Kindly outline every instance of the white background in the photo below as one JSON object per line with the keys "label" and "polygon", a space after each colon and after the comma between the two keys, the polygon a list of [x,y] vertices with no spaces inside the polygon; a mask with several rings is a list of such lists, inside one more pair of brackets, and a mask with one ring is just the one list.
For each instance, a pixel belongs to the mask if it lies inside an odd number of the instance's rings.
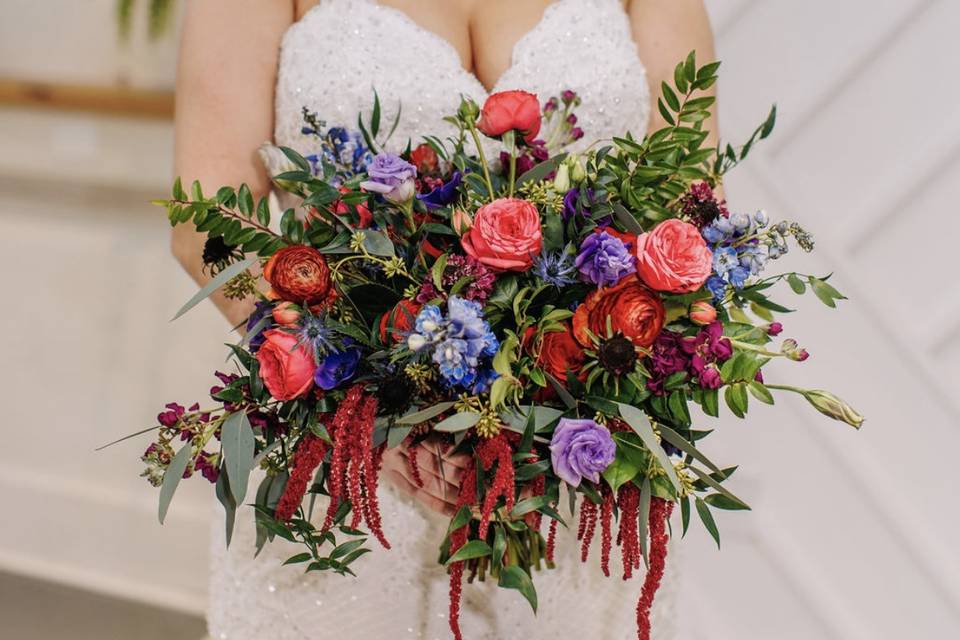
{"label": "white background", "polygon": [[[783,318],[787,336],[796,337],[813,355],[806,363],[770,368],[767,379],[831,388],[869,417],[861,433],[821,418],[796,398],[782,398],[775,409],[755,405],[747,422],[722,417],[707,449],[719,462],[742,465],[732,484],[755,511],[721,515],[722,552],[697,528],[682,545],[685,638],[876,640],[960,636],[960,562],[954,541],[959,520],[952,468],[960,447],[958,377],[960,297],[953,262],[960,224],[955,190],[960,176],[960,83],[956,78],[960,4],[951,0],[859,0],[853,1],[713,0],[709,2],[723,65],[720,92],[722,133],[733,142],[744,139],[775,100],[781,109],[777,131],[727,183],[733,208],[765,207],[773,218],[798,219],[818,236],[813,256],[790,255],[782,265],[821,274],[837,271],[833,282],[852,299],[835,311],[785,290],[780,299],[802,312]],[[143,439],[95,454],[93,446],[150,424],[161,403],[202,398],[225,354],[217,341],[227,329],[211,308],[201,307],[171,326],[166,319],[194,289],[169,256],[164,216],[145,202],[168,189],[171,159],[170,123],[7,109],[0,112],[0,247],[6,266],[0,380],[3,405],[0,486],[5,511],[0,531],[0,567],[199,612],[204,608],[210,491],[199,482],[184,483],[163,529],[155,521],[156,492],[137,478]],[[110,20],[113,1],[3,0],[0,4],[0,74],[77,82],[129,82],[139,86],[170,86],[173,56],[172,42],[116,47]]]}

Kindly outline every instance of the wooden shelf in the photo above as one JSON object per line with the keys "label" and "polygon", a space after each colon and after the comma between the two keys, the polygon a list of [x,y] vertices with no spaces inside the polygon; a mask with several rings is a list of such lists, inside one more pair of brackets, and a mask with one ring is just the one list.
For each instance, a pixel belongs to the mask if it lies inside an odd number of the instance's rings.
{"label": "wooden shelf", "polygon": [[28,107],[89,112],[151,118],[172,119],[174,110],[174,95],[172,91],[153,91],[120,87],[33,82],[24,80],[0,77],[0,106]]}

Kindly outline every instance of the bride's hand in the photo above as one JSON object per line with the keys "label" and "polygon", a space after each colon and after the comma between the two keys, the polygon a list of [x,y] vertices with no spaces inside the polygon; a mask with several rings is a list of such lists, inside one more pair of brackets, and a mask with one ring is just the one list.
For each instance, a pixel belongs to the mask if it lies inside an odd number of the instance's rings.
{"label": "bride's hand", "polygon": [[[437,439],[430,437],[411,448],[405,443],[386,451],[383,458],[383,470],[387,479],[403,492],[413,497],[428,508],[451,517],[456,514],[456,503],[462,476],[469,463],[469,456],[462,454],[450,454],[451,446],[440,443]],[[412,475],[409,457],[416,450],[418,466],[423,485],[419,486]]]}

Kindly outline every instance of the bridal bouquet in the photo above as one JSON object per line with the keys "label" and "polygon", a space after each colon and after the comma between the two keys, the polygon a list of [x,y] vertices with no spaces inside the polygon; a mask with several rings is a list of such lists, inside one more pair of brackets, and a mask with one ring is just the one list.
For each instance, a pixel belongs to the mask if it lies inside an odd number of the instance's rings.
{"label": "bridal bouquet", "polygon": [[[220,288],[229,298],[257,300],[242,341],[232,346],[233,372],[217,373],[210,406],[169,404],[159,416],[156,439],[143,454],[148,481],[160,488],[160,521],[181,479],[199,474],[211,482],[225,511],[228,542],[238,505],[252,504],[260,546],[277,537],[303,546],[287,563],[350,575],[370,536],[388,549],[390,525],[378,511],[378,475],[385,449],[407,445],[411,477],[420,478],[416,444],[428,437],[470,457],[448,529],[437,541],[450,577],[450,628],[458,640],[462,580],[491,579],[538,605],[533,576],[553,563],[558,527],[575,530],[586,562],[593,537],[599,537],[602,572],[644,576],[637,607],[638,638],[650,638],[649,610],[664,570],[671,512],[678,506],[684,534],[694,513],[719,543],[713,509],[749,509],[726,485],[736,467],[720,467],[703,452],[699,412],[717,417],[721,403],[742,419],[752,400],[773,405],[775,392],[799,393],[823,414],[858,427],[863,418],[831,392],[805,389],[765,378],[764,366],[776,357],[801,362],[808,354],[795,340],[778,338],[784,326],[774,318],[791,310],[770,297],[782,281],[797,295],[809,291],[831,308],[844,297],[823,277],[791,272],[771,275],[765,269],[793,245],[810,252],[814,239],[797,222],[772,220],[764,213],[731,212],[715,192],[724,174],[772,132],[775,110],[743,146],[704,147],[711,98],[701,94],[715,82],[718,62],[698,67],[692,54],[676,68],[673,85],[663,84],[658,108],[668,126],[641,139],[625,134],[576,154],[563,151],[585,133],[575,125],[579,97],[570,90],[543,102],[524,90],[495,93],[481,106],[466,98],[448,119],[458,133],[445,140],[431,135],[397,155],[385,151],[378,98],[368,121],[358,117],[357,130],[329,126],[305,110],[303,134],[313,140],[315,153],[305,157],[288,148],[266,148],[288,166],[272,180],[299,204],[283,213],[275,231],[267,199],[255,201],[246,185],[204,194],[197,183],[188,194],[178,181],[165,205],[172,225],[191,224],[208,236],[203,258],[213,278],[177,315]],[[254,496],[246,492],[252,469],[265,472]],[[620,567],[611,566],[612,547],[620,547]],[[498,158],[484,153],[498,143]],[[258,270],[270,288],[259,289]]]}

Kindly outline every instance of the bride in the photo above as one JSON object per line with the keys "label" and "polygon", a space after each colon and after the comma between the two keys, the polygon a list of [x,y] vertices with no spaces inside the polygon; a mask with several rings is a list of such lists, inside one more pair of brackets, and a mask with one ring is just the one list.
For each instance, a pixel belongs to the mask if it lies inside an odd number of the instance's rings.
{"label": "bride", "polygon": [[[586,134],[578,146],[628,130],[638,136],[664,125],[654,107],[661,81],[671,79],[674,65],[694,48],[703,61],[713,57],[712,36],[701,0],[319,0],[194,0],[187,3],[176,95],[176,171],[187,183],[196,179],[206,186],[247,183],[256,195],[270,191],[269,168],[258,160],[257,148],[266,140],[308,152],[309,142],[300,132],[302,107],[316,112],[329,125],[355,126],[357,112],[370,109],[374,90],[379,94],[387,123],[401,110],[399,125],[391,140],[398,151],[424,133],[444,135],[448,130],[441,117],[456,111],[461,93],[481,103],[491,92],[520,88],[548,97],[570,88],[582,96],[578,125]],[[272,640],[416,638],[447,639],[447,576],[436,560],[436,544],[445,529],[455,490],[462,459],[438,451],[427,441],[434,463],[423,489],[410,480],[403,447],[390,450],[383,461],[387,482],[381,498],[393,550],[378,550],[358,561],[359,579],[280,566],[292,554],[281,540],[270,544],[255,559],[253,513],[241,513],[229,551],[218,522],[213,538],[208,623],[212,638]],[[571,531],[559,538],[556,569],[537,581],[541,604],[536,620],[522,597],[488,582],[465,587],[462,621],[466,636],[477,640],[516,637],[623,639],[636,637],[634,610],[639,585],[603,576],[595,563],[581,565]],[[180,224],[173,233],[173,253],[197,282],[203,282],[203,236]],[[651,619],[657,640],[676,637],[677,612],[672,609],[675,578],[669,571]],[[213,298],[233,326],[247,319],[252,304]]]}

